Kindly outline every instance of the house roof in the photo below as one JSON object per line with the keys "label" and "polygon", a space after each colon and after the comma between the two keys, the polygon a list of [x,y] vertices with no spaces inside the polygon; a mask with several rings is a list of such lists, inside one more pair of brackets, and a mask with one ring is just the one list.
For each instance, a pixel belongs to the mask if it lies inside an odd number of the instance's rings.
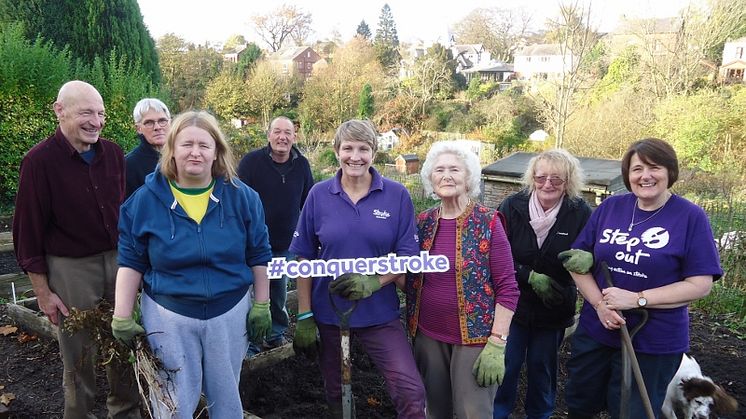
{"label": "house roof", "polygon": [[540,56],[557,55],[561,55],[560,48],[560,44],[533,44],[524,47],[514,55],[519,56]]}
{"label": "house roof", "polygon": [[[586,183],[589,189],[602,189],[614,193],[626,190],[623,181],[621,173],[621,161],[617,160],[613,160],[579,157],[580,164],[586,175]],[[487,166],[482,169],[482,175],[497,176],[520,179],[523,175],[531,158],[537,155],[537,153],[520,152],[516,152]]]}
{"label": "house roof", "polygon": [[308,46],[298,46],[296,47],[291,47],[285,48],[270,55],[270,59],[281,60],[292,60],[307,50],[312,48]]}
{"label": "house roof", "polygon": [[727,63],[721,66],[721,69],[742,69],[746,68],[746,60],[742,60],[738,59],[740,60],[734,60]]}
{"label": "house roof", "polygon": [[419,159],[417,155],[415,154],[400,154],[402,155],[398,155],[407,162],[414,161],[419,161]]}
{"label": "house roof", "polygon": [[500,62],[492,62],[487,65],[477,68],[469,68],[463,71],[463,73],[473,73],[477,72],[481,73],[494,72],[492,73],[503,72],[513,72],[514,68],[513,64],[509,64]]}
{"label": "house roof", "polygon": [[648,18],[644,19],[628,18],[623,18],[617,27],[613,32],[615,34],[640,34],[641,32],[645,34],[655,34],[674,33],[678,32],[682,25],[682,21],[680,17],[667,17],[665,18]]}
{"label": "house roof", "polygon": [[456,55],[468,52],[473,52],[475,53],[483,50],[484,49],[482,44],[458,44],[452,46],[451,49],[457,53],[453,55]]}

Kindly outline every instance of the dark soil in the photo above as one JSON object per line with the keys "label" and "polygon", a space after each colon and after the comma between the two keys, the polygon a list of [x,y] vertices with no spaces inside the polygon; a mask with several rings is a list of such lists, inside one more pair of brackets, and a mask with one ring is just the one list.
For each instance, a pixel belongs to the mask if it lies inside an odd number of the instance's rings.
{"label": "dark soil", "polygon": [[[16,399],[10,404],[11,418],[61,418],[63,399],[61,388],[61,363],[55,341],[41,338],[24,343],[18,342],[23,330],[5,336],[0,335],[0,393],[13,393]],[[321,377],[316,363],[294,356],[270,368],[246,373],[241,388],[245,409],[264,418],[324,418],[327,413]],[[739,401],[740,410],[732,418],[746,418],[746,341],[740,340],[727,330],[720,326],[718,320],[695,312],[692,316],[692,337],[691,354],[696,357],[706,375],[710,376]],[[396,415],[382,381],[370,360],[353,344],[353,390],[358,418],[392,418]],[[564,418],[566,414],[562,384],[566,379],[566,373],[562,367],[556,418]],[[105,417],[105,399],[103,389],[97,399],[97,416]],[[0,306],[0,326],[10,323],[5,314],[5,306]],[[569,346],[564,345],[561,356],[563,366],[569,354]],[[525,417],[520,407],[513,417]],[[99,383],[105,388],[105,380],[100,376]]]}
{"label": "dark soil", "polygon": [[0,252],[0,274],[13,273],[17,273],[22,272],[16,261],[15,256],[13,252]]}

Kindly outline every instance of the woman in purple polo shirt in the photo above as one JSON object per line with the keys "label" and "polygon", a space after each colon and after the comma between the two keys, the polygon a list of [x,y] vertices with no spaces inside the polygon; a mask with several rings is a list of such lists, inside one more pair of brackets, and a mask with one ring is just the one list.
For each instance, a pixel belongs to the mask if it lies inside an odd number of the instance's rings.
{"label": "woman in purple polo shirt", "polygon": [[[335,177],[314,185],[305,203],[289,250],[303,259],[320,259],[375,258],[389,255],[410,256],[419,254],[414,225],[414,209],[408,191],[399,183],[383,178],[371,165],[377,149],[377,132],[368,121],[350,120],[338,127],[334,140],[334,148],[340,167]],[[336,305],[340,311],[347,310],[355,299],[357,304],[349,320],[352,335],[356,336],[385,379],[388,391],[399,416],[403,418],[424,418],[425,392],[405,333],[399,318],[399,302],[394,281],[402,275],[393,274],[375,275],[346,274],[335,280],[335,292],[346,297],[333,296]],[[321,340],[319,361],[329,407],[333,417],[342,417],[340,321],[331,304],[329,286],[333,278],[328,277],[298,278],[298,318],[293,344],[297,353],[313,356],[317,353],[317,329]]]}
{"label": "woman in purple polo shirt", "polygon": [[418,231],[421,247],[432,255],[444,255],[449,259],[449,271],[407,275],[407,316],[409,331],[414,338],[415,358],[426,388],[428,418],[492,418],[494,396],[505,371],[505,350],[511,319],[515,310],[519,294],[515,278],[513,261],[501,214],[474,201],[479,196],[481,168],[476,154],[451,141],[442,141],[434,144],[428,154],[421,173],[426,192],[430,192],[441,201],[440,205],[426,210],[418,216]]}
{"label": "woman in purple polo shirt", "polygon": [[[668,191],[678,177],[678,163],[675,151],[667,142],[649,137],[632,143],[622,159],[623,181],[631,193],[607,198],[595,211],[570,250],[559,256],[568,258],[565,262],[585,300],[577,329],[572,339],[572,356],[567,365],[569,379],[566,386],[566,399],[570,418],[591,418],[605,407],[614,419],[620,415],[620,408],[629,408],[629,418],[641,418],[646,416],[642,401],[636,385],[632,385],[629,403],[620,407],[621,360],[621,324],[626,323],[630,330],[640,323],[640,314],[625,311],[623,318],[614,310],[647,309],[650,318],[633,339],[633,344],[653,410],[658,418],[665,397],[667,385],[678,369],[682,356],[689,348],[689,327],[688,304],[707,295],[713,284],[722,274],[712,232],[706,215],[700,207]],[[614,286],[606,284],[600,263],[593,264],[593,260],[607,262]]]}

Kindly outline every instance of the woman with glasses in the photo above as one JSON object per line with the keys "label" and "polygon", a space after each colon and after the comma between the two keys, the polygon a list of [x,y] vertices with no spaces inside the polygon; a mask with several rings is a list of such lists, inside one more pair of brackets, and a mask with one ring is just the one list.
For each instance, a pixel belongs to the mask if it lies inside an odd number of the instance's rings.
{"label": "woman with glasses", "polygon": [[548,418],[553,414],[556,392],[558,349],[564,337],[565,328],[572,324],[575,311],[576,289],[572,278],[556,255],[570,247],[590,217],[591,208],[580,196],[583,185],[583,172],[577,159],[561,148],[546,151],[532,158],[523,177],[525,189],[506,198],[498,208],[507,219],[507,234],[512,252],[520,294],[516,311],[511,323],[506,352],[506,370],[504,379],[495,398],[493,418],[507,418],[514,409],[520,372],[525,361],[527,374],[527,393],[525,399],[525,411],[528,418]]}

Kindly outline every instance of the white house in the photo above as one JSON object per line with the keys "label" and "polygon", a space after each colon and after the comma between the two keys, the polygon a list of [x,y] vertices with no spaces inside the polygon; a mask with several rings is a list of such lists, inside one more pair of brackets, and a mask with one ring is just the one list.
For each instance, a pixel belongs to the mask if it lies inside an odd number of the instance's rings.
{"label": "white house", "polygon": [[559,77],[567,71],[573,68],[575,59],[573,55],[568,53],[563,56],[559,44],[533,44],[523,48],[515,53],[514,68],[516,77],[521,80],[544,79],[550,79]]}
{"label": "white house", "polygon": [[746,36],[732,41],[726,42],[723,49],[723,54],[722,63],[720,69],[720,75],[722,80],[729,81],[739,81],[746,82]]}
{"label": "white house", "polygon": [[385,151],[393,149],[399,142],[399,138],[393,129],[389,131],[379,134],[377,138],[378,148],[381,151]]}

